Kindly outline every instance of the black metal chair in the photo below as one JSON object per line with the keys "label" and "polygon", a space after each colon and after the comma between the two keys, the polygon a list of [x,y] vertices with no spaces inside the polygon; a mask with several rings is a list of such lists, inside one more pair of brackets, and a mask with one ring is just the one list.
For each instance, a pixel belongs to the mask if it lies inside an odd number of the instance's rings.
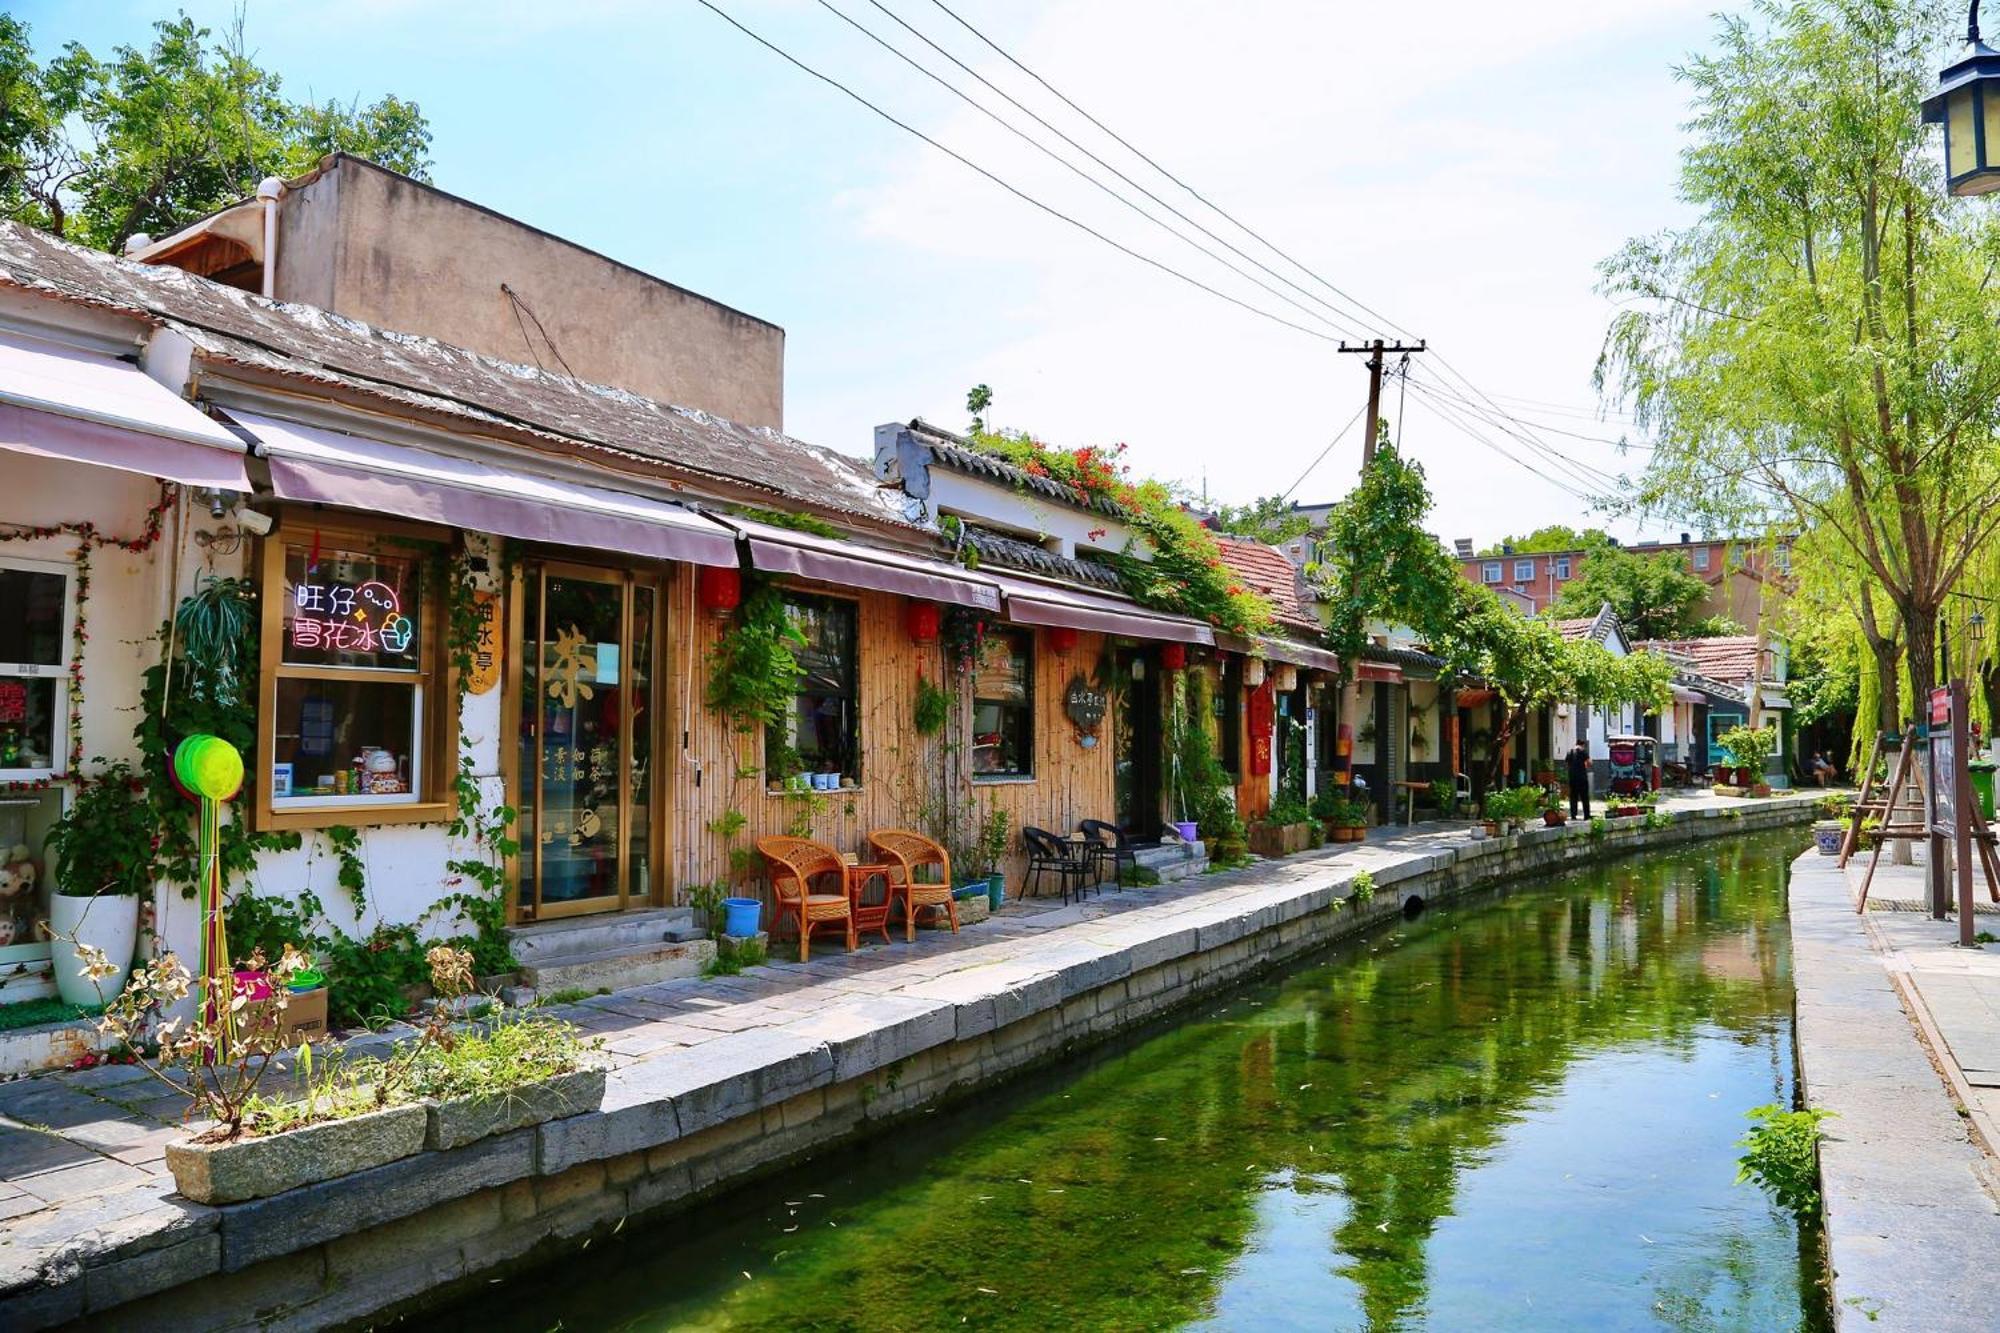
{"label": "black metal chair", "polygon": [[1078,901],[1082,901],[1091,869],[1091,861],[1084,848],[1076,848],[1049,831],[1024,825],[1022,835],[1028,850],[1028,879],[1026,887],[1030,893],[1038,892],[1042,875],[1050,871],[1058,876],[1065,905],[1070,900],[1072,878],[1076,883],[1075,894]]}
{"label": "black metal chair", "polygon": [[1110,862],[1113,882],[1123,891],[1122,868],[1128,864],[1137,869],[1136,849],[1116,825],[1105,821],[1087,819],[1079,822],[1078,828],[1087,840],[1084,850],[1093,868],[1095,883],[1102,885],[1104,863]]}

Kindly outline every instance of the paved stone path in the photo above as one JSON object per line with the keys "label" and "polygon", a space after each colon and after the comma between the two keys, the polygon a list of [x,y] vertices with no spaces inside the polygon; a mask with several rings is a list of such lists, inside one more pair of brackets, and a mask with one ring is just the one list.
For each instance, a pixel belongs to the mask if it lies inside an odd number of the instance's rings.
{"label": "paved stone path", "polygon": [[2000,1290],[1984,1277],[1985,1257],[2000,1249],[2000,1212],[1991,1147],[2000,1089],[1989,1086],[2000,1063],[2000,947],[1972,951],[1956,948],[1956,922],[1933,922],[1921,909],[1924,867],[1883,864],[1876,874],[1865,919],[1853,910],[1865,861],[1858,857],[1843,874],[1831,858],[1808,853],[1794,865],[1790,893],[1799,1058],[1808,1104],[1836,1112],[1825,1124],[1821,1171],[1836,1314],[1842,1328],[1942,1332],[2000,1329]]}
{"label": "paved stone path", "polygon": [[[775,961],[729,978],[690,978],[621,991],[547,1010],[602,1038],[617,1068],[650,1063],[731,1034],[768,1032],[774,1040],[821,1036],[853,1016],[848,1009],[952,998],[954,989],[982,983],[989,970],[1061,958],[1065,950],[1096,946],[1109,918],[1144,909],[1163,914],[1198,911],[1339,865],[1342,873],[1407,864],[1466,841],[1469,824],[1438,823],[1372,831],[1369,840],[1157,887],[1102,890],[1080,904],[1043,899],[1012,903],[987,921],[958,933],[922,931],[914,944],[874,942],[850,954],[831,941],[815,941],[810,963]],[[134,1066],[110,1066],[0,1082],[0,1292],[81,1244],[97,1253],[189,1223],[192,1208],[176,1195],[164,1162],[164,1144],[185,1133],[183,1097]],[[1676,811],[1743,804],[1704,794],[1669,799]],[[350,1040],[350,1053],[392,1044],[397,1032]]]}

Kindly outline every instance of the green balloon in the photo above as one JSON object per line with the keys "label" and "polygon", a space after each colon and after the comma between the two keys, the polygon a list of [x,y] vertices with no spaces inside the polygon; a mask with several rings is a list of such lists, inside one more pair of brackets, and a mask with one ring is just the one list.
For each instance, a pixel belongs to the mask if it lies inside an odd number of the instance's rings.
{"label": "green balloon", "polygon": [[243,758],[233,745],[212,734],[197,734],[186,737],[177,748],[174,758],[175,774],[186,789],[198,797],[215,801],[229,800],[241,789],[244,772]]}

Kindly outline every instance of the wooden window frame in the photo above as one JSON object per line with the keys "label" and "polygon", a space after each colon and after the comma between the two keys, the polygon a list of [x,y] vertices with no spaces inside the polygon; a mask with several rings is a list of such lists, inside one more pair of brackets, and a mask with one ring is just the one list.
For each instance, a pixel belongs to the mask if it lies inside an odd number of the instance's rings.
{"label": "wooden window frame", "polygon": [[[850,796],[864,786],[867,774],[862,716],[862,662],[865,627],[862,604],[859,598],[839,596],[786,584],[780,588],[780,595],[787,602],[816,602],[846,606],[853,619],[851,678],[851,728],[852,760],[857,772],[842,771],[842,779],[853,779],[855,788],[841,788]],[[767,723],[761,731],[765,774],[769,775],[772,725]],[[766,782],[766,795],[778,797],[797,794],[789,791],[772,791]],[[794,700],[805,691],[799,690],[791,696]]]}
{"label": "wooden window frame", "polygon": [[75,562],[12,556],[0,556],[0,568],[61,577],[65,583],[57,662],[53,664],[9,663],[0,672],[0,679],[26,681],[52,679],[49,764],[45,766],[0,768],[0,782],[58,781],[68,776],[70,738],[71,666],[74,660],[78,589],[78,572]]}
{"label": "wooden window frame", "polygon": [[[1032,629],[1021,627],[996,627],[987,632],[986,643],[1004,640],[1019,644],[1026,657],[1025,673],[1026,701],[1019,705],[1002,704],[1005,708],[1024,707],[1028,716],[1025,767],[1017,770],[971,773],[972,781],[981,784],[1027,783],[1037,780],[1036,750],[1038,745],[1036,672],[1038,668],[1036,634]],[[975,719],[980,700],[976,694],[971,701]]]}
{"label": "wooden window frame", "polygon": [[282,512],[273,531],[261,539],[257,556],[260,600],[260,671],[256,734],[256,764],[249,781],[252,828],[261,831],[306,831],[341,826],[400,825],[449,821],[457,813],[451,785],[455,779],[459,712],[457,670],[447,651],[443,581],[424,573],[421,652],[424,668],[413,677],[425,695],[419,735],[421,787],[406,803],[274,808],[271,790],[277,716],[276,697],[279,679],[332,679],[403,684],[413,681],[410,673],[348,668],[332,670],[283,662],[285,553],[288,544],[308,542],[423,560],[421,549],[388,546],[389,537],[447,546],[454,538],[447,530],[353,514],[329,514],[291,509]]}

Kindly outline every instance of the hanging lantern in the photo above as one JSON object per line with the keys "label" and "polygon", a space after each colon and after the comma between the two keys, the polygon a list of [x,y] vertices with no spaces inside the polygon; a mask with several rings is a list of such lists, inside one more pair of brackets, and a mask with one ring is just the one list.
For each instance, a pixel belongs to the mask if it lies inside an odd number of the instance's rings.
{"label": "hanging lantern", "polygon": [[1179,643],[1167,643],[1161,646],[1160,657],[1162,669],[1169,671],[1179,671],[1185,668],[1187,661],[1186,645]]}
{"label": "hanging lantern", "polygon": [[905,617],[905,628],[910,639],[916,643],[932,643],[939,637],[941,626],[941,609],[936,603],[925,601],[912,601],[906,604]]}
{"label": "hanging lantern", "polygon": [[1296,667],[1289,664],[1278,666],[1275,681],[1277,690],[1281,693],[1290,693],[1296,690],[1298,682],[1298,673]]}
{"label": "hanging lantern", "polygon": [[739,607],[742,592],[740,571],[736,568],[712,566],[704,566],[699,570],[697,583],[699,603],[705,610],[722,615]]}
{"label": "hanging lantern", "polygon": [[1061,654],[1068,654],[1076,648],[1079,640],[1079,632],[1073,627],[1055,627],[1047,630],[1048,642],[1052,650]]}
{"label": "hanging lantern", "polygon": [[1266,675],[1266,661],[1260,657],[1249,657],[1245,659],[1243,682],[1252,688],[1263,685]]}
{"label": "hanging lantern", "polygon": [[1958,60],[1940,72],[1938,91],[1922,102],[1922,117],[1925,124],[1944,125],[1946,184],[1952,196],[1974,196],[2000,189],[2000,52],[1980,41],[1977,4],[1973,4],[1967,34],[1968,44]]}

